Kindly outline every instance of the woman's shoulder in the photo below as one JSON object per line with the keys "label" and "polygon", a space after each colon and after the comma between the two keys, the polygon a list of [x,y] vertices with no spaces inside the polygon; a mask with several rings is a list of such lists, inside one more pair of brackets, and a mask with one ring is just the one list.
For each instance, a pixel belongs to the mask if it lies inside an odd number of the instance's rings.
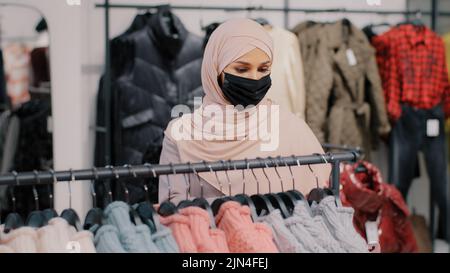
{"label": "woman's shoulder", "polygon": [[191,131],[187,129],[189,129],[191,125],[192,118],[192,114],[190,113],[186,113],[188,114],[184,114],[180,117],[175,118],[170,121],[167,126],[164,132],[165,138],[172,142],[175,142],[179,140],[183,140],[184,139],[184,135],[185,133]]}

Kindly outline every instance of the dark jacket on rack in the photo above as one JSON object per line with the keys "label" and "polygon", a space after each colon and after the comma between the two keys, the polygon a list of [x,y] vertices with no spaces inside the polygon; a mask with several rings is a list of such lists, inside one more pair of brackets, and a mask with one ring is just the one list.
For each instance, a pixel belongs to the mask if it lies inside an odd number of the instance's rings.
{"label": "dark jacket on rack", "polygon": [[378,135],[389,133],[390,127],[386,112],[384,99],[374,51],[364,34],[347,20],[343,19],[335,23],[329,24],[315,23],[309,21],[298,25],[292,30],[298,35],[305,68],[306,94],[306,120],[321,142],[362,147],[368,152]]}
{"label": "dark jacket on rack", "polygon": [[7,99],[6,82],[4,66],[3,58],[3,54],[1,48],[0,51],[0,111],[4,111],[2,110],[6,109]]}
{"label": "dark jacket on rack", "polygon": [[[192,106],[194,96],[202,96],[200,71],[203,52],[202,46],[203,40],[199,37],[187,31],[179,19],[166,7],[163,7],[150,17],[147,26],[126,36],[122,36],[120,40],[116,40],[111,55],[117,54],[121,57],[112,64],[113,68],[112,101],[112,117],[113,135],[112,144],[113,150],[112,161],[113,165],[152,163],[158,163],[162,146],[163,132],[171,118],[171,108],[178,104],[186,104]],[[141,181],[135,181],[127,184],[130,195],[130,201],[133,203],[144,199],[144,189]],[[104,165],[104,134],[97,134],[96,165]],[[103,87],[99,91],[98,125],[102,126],[104,121]],[[117,186],[116,197],[123,200],[123,188]],[[158,191],[153,189],[153,194]]]}
{"label": "dark jacket on rack", "polygon": [[[365,222],[370,221],[378,221],[378,231],[381,251],[385,253],[406,252],[416,252],[418,250],[412,224],[408,218],[410,213],[400,192],[392,185],[383,182],[380,171],[373,165],[367,162],[362,162],[351,165],[345,165],[341,174],[341,197],[343,205],[355,208],[354,221],[354,225],[359,233],[364,237],[366,236]],[[366,168],[367,172],[356,173],[355,169],[361,164]]]}

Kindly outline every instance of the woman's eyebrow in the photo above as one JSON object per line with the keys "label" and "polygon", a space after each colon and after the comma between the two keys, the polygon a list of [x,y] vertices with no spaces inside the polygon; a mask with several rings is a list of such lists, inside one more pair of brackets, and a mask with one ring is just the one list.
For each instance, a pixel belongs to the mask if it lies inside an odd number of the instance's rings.
{"label": "woman's eyebrow", "polygon": [[235,63],[237,63],[247,65],[252,65],[250,63],[243,61],[235,61]]}
{"label": "woman's eyebrow", "polygon": [[[237,63],[245,65],[250,65],[252,64],[244,61],[235,61],[235,63]],[[270,64],[271,62],[269,59],[268,61],[262,62],[260,65]]]}

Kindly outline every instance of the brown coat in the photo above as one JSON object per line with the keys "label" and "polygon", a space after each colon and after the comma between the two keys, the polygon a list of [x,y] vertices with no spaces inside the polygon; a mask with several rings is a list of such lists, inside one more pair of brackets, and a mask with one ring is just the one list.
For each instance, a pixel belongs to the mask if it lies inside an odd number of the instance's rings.
{"label": "brown coat", "polygon": [[[374,50],[363,33],[345,19],[332,24],[327,24],[308,22],[298,25],[293,31],[298,35],[304,62],[306,93],[306,121],[321,142],[360,147],[369,153],[373,144],[379,135],[386,134],[390,131],[390,127],[387,116],[380,78],[376,62]],[[356,64],[351,65],[348,58],[351,50],[356,58]]]}

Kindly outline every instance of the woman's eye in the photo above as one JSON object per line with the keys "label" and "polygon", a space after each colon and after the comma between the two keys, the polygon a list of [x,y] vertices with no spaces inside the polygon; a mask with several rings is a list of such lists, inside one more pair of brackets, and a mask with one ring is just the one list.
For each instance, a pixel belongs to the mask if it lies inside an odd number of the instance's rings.
{"label": "woman's eye", "polygon": [[239,73],[244,73],[248,71],[248,69],[244,68],[236,68],[236,71]]}
{"label": "woman's eye", "polygon": [[261,68],[260,67],[259,72],[265,73],[269,71],[269,69],[267,68]]}

